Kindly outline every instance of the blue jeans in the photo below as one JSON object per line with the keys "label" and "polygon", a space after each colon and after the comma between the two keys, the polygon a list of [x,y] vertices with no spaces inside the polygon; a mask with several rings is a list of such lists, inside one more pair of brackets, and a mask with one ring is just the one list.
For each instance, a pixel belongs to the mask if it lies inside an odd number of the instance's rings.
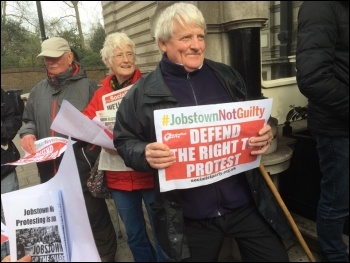
{"label": "blue jeans", "polygon": [[348,262],[347,247],[342,238],[344,224],[349,214],[349,138],[335,137],[330,137],[319,135],[313,135],[317,143],[317,148],[322,176],[320,187],[321,191],[317,212],[317,231],[321,254],[325,261],[337,262]]}
{"label": "blue jeans", "polygon": [[[152,189],[137,190],[131,191],[126,191],[111,189],[113,198],[117,209],[122,220],[125,226],[128,241],[127,241],[134,258],[134,262],[156,262],[154,261],[162,262],[166,261],[161,249],[156,240],[151,212],[150,203],[154,202],[154,190]],[[144,202],[150,222],[153,235],[153,239],[156,247],[156,252],[154,249],[147,234],[146,227],[142,205],[142,201]]]}

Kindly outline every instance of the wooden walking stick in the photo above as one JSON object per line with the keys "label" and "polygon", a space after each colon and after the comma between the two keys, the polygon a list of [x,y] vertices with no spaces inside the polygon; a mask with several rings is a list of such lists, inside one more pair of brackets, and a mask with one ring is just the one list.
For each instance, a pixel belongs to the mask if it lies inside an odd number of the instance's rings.
{"label": "wooden walking stick", "polygon": [[301,245],[302,246],[310,261],[311,262],[316,262],[311,252],[301,234],[297,226],[290,213],[280,195],[275,185],[266,170],[262,163],[261,162],[259,168],[265,180],[276,199],[278,203],[282,209],[296,236]]}

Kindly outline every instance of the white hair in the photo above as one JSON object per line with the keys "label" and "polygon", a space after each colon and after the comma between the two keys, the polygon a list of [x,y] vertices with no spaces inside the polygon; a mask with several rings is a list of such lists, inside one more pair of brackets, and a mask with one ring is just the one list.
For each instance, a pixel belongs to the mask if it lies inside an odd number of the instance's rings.
{"label": "white hair", "polygon": [[202,13],[195,5],[187,3],[180,2],[172,5],[168,7],[162,12],[157,21],[154,36],[155,34],[155,39],[158,44],[161,41],[167,42],[172,36],[174,32],[174,21],[178,22],[182,26],[194,25],[203,28],[206,34],[206,25],[205,20]]}
{"label": "white hair", "polygon": [[117,48],[121,49],[124,45],[129,46],[133,49],[133,53],[135,54],[135,44],[125,33],[117,32],[116,33],[112,33],[107,36],[104,43],[103,47],[100,51],[101,56],[103,61],[109,69],[112,64],[112,57],[114,54],[114,49]]}

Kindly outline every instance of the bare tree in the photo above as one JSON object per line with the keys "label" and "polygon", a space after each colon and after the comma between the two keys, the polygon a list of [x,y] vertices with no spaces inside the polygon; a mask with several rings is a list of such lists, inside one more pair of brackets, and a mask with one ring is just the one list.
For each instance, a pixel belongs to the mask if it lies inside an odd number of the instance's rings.
{"label": "bare tree", "polygon": [[[11,18],[16,21],[17,21],[26,25],[26,29],[31,32],[38,32],[38,19],[36,15],[36,13],[30,12],[27,11],[30,10],[35,10],[35,6],[34,8],[35,1],[1,1],[1,7],[2,23],[6,23],[9,18]],[[9,13],[10,7],[12,11],[10,11]]]}
{"label": "bare tree", "polygon": [[78,5],[79,1],[63,1],[65,4],[72,8],[74,8],[76,20],[78,30],[80,41],[81,48],[85,48],[85,42],[82,29],[80,17]]}
{"label": "bare tree", "polygon": [[2,24],[5,24],[6,22],[6,11],[7,1],[1,1],[1,12]]}

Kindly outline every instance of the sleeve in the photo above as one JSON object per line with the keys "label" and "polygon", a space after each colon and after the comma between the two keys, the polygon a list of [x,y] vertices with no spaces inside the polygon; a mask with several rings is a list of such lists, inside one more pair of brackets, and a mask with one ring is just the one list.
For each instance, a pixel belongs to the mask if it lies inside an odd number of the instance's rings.
{"label": "sleeve", "polygon": [[39,86],[35,86],[30,93],[28,100],[26,103],[23,114],[23,121],[24,123],[22,127],[19,131],[18,133],[20,137],[21,138],[28,134],[32,134],[36,136],[37,137],[35,120],[34,109],[35,102],[34,101],[36,89]]}
{"label": "sleeve", "polygon": [[337,77],[334,72],[336,56],[335,55],[338,27],[337,23],[336,12],[332,2],[304,1],[299,10],[298,17],[297,47],[296,54],[297,81],[300,92],[312,102],[328,109],[344,119],[348,117],[348,86]]}
{"label": "sleeve", "polygon": [[97,90],[96,91],[94,94],[94,95],[87,106],[86,107],[82,112],[85,115],[91,119],[93,119],[96,115],[96,111],[100,110],[104,110],[99,107],[100,103],[99,102],[102,98],[102,93]]}
{"label": "sleeve", "polygon": [[89,79],[88,79],[90,91],[89,94],[89,100],[90,102],[93,97],[95,93],[98,89],[98,85],[93,80]]}
{"label": "sleeve", "polygon": [[1,113],[2,118],[1,123],[1,143],[4,144],[8,144],[8,142],[12,141],[16,135],[17,131],[19,130],[22,125],[22,117],[20,111],[15,107],[15,103],[11,101],[11,99],[6,92],[2,89],[1,88],[2,104],[2,111],[5,111]]}
{"label": "sleeve", "polygon": [[[116,121],[113,132],[114,136],[113,142],[115,147],[127,166],[137,171],[153,171],[154,169],[149,166],[145,156],[145,148],[149,141],[145,136],[143,131],[146,130],[140,120],[144,120],[148,119],[144,110],[139,110],[136,108],[139,104],[136,99],[137,95],[137,84],[135,84],[128,92],[123,99],[118,109],[116,117]],[[148,120],[151,124],[154,120]]]}

